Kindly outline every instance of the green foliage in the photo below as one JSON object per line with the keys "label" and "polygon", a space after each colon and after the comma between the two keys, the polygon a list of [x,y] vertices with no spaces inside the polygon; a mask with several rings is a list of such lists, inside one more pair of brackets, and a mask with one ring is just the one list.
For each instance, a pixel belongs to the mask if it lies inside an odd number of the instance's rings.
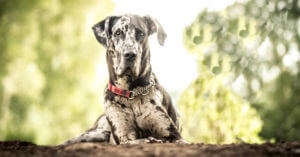
{"label": "green foliage", "polygon": [[[297,0],[289,0],[285,1],[279,0],[251,0],[245,3],[237,3],[219,12],[211,12],[205,11],[201,12],[193,23],[186,28],[184,40],[186,46],[188,50],[199,58],[199,65],[200,75],[198,79],[205,77],[211,72],[217,75],[227,88],[232,88],[239,93],[239,96],[245,98],[251,105],[250,109],[256,108],[263,122],[263,126],[259,135],[265,139],[279,141],[287,141],[300,140],[300,70],[300,55],[299,51],[300,43],[300,27],[299,23],[300,5]],[[199,97],[199,103],[195,104],[193,99],[188,99],[186,96],[189,89],[198,88],[205,88],[196,82],[189,87],[182,97],[184,105],[192,104],[201,106],[205,105]],[[229,72],[223,70],[223,63],[230,64]],[[245,123],[259,118],[254,113]],[[212,78],[208,77],[203,81],[210,82]],[[194,37],[201,38],[201,42],[197,41]],[[224,96],[223,102],[229,102]],[[218,134],[212,130],[209,130],[214,134]],[[221,142],[223,141],[217,140],[213,142]],[[211,70],[206,73],[206,69]],[[198,125],[202,125],[200,120]],[[193,122],[189,120],[188,124]]]}
{"label": "green foliage", "polygon": [[214,64],[211,69],[208,69],[203,57],[199,57],[199,64],[200,74],[196,80],[185,90],[178,103],[180,111],[182,114],[181,120],[183,137],[192,142],[219,143],[247,142],[252,143],[257,143],[262,141],[258,136],[262,126],[262,122],[256,110],[246,101],[242,99],[229,88],[225,86],[223,81],[230,73],[229,57],[225,58],[222,63],[214,63],[218,58],[217,54],[211,57],[211,64]]}
{"label": "green foliage", "polygon": [[113,5],[111,1],[107,0],[93,0],[87,1],[83,0],[65,1],[67,0],[57,1],[47,0],[43,1],[33,0],[26,0],[22,1],[14,0],[8,1],[0,1],[0,31],[1,35],[0,40],[0,102],[1,106],[0,111],[0,140],[23,140],[30,141],[40,144],[57,144],[81,132],[90,127],[102,111],[99,88],[104,86],[95,80],[95,65],[100,60],[104,61],[104,54],[100,45],[96,41],[91,30],[91,26],[106,16],[113,10]]}
{"label": "green foliage", "polygon": [[183,131],[183,137],[192,142],[219,143],[229,143],[246,141],[252,143],[257,143],[262,140],[257,136],[261,129],[262,123],[255,109],[252,108],[249,103],[243,100],[222,84],[221,80],[223,77],[216,76],[208,71],[202,71],[201,74],[186,90],[179,100],[180,110],[183,114],[181,120]]}

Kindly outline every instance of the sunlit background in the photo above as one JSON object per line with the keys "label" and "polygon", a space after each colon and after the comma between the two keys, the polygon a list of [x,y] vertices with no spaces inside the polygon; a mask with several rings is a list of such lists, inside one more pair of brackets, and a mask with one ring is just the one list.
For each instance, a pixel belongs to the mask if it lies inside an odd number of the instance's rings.
{"label": "sunlit background", "polygon": [[149,1],[137,0],[46,0],[42,1],[36,0],[0,0],[0,136],[0,140],[23,140],[45,145],[52,145],[60,143],[87,130],[102,112],[103,91],[108,79],[105,58],[105,50],[96,40],[91,29],[93,25],[108,16],[127,13],[152,16],[160,22],[168,36],[164,47],[158,44],[155,34],[150,37],[151,61],[152,67],[160,82],[171,95],[180,115],[181,129],[183,137],[191,142],[220,143],[233,143],[247,142],[252,143],[290,141],[300,140],[300,54],[299,50],[300,42],[300,0],[186,0],[182,1],[166,0],[153,0]]}

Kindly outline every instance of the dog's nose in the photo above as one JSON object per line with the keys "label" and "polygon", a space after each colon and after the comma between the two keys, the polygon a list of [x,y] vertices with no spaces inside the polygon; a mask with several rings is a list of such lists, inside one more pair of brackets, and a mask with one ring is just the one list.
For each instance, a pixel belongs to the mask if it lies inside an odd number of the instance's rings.
{"label": "dog's nose", "polygon": [[128,52],[124,54],[125,59],[130,60],[131,60],[135,59],[136,55],[136,54],[132,52]]}

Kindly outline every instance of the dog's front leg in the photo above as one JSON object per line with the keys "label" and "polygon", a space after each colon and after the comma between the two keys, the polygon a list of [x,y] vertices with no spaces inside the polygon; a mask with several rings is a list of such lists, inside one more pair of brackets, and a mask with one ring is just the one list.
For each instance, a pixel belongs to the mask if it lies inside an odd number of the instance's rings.
{"label": "dog's front leg", "polygon": [[137,139],[137,134],[135,130],[134,119],[134,115],[131,109],[117,103],[108,102],[105,106],[106,113],[107,119],[110,124],[112,128],[112,133],[113,137],[117,144],[124,144],[129,143]]}
{"label": "dog's front leg", "polygon": [[174,142],[181,141],[181,136],[177,128],[177,127],[164,109],[164,108],[159,105],[147,104],[145,104],[143,110],[143,115],[139,117],[138,116],[136,120],[139,127],[150,130],[151,132],[156,138],[161,139],[165,142]]}

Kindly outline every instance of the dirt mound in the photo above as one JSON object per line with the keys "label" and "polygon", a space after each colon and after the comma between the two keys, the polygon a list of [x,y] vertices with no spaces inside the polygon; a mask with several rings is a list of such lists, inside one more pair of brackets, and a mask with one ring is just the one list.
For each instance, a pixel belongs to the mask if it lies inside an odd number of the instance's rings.
{"label": "dirt mound", "polygon": [[175,157],[190,156],[237,156],[300,156],[300,142],[293,142],[272,144],[268,143],[262,144],[230,144],[222,145],[200,144],[162,144],[154,144],[132,145],[113,145],[97,143],[80,143],[67,146],[40,146],[27,142],[11,141],[9,142],[0,142],[0,156],[5,157],[18,156],[16,157],[27,156],[33,157],[35,156],[39,157],[40,156],[71,156],[73,157],[78,156],[82,156],[86,157],[91,156],[105,156],[109,157],[114,156],[121,156],[130,157],[147,156],[151,157],[158,156],[171,156]]}

